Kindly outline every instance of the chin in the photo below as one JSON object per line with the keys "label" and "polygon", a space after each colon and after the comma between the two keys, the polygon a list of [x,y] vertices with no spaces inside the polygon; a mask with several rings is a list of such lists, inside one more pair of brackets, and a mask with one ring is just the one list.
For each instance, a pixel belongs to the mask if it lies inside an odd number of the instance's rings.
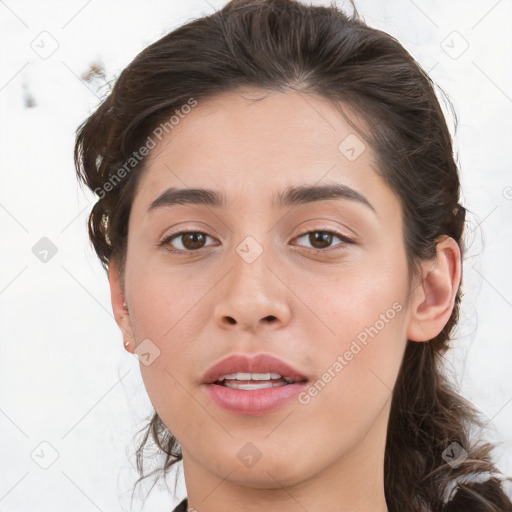
{"label": "chin", "polygon": [[293,486],[301,483],[314,475],[318,470],[311,465],[304,467],[302,463],[297,463],[296,458],[296,453],[281,453],[270,456],[263,456],[255,463],[251,466],[247,465],[240,461],[236,453],[234,457],[226,458],[225,454],[219,458],[214,471],[220,479],[227,476],[227,480],[234,483],[245,487],[257,489],[274,489],[283,486]]}

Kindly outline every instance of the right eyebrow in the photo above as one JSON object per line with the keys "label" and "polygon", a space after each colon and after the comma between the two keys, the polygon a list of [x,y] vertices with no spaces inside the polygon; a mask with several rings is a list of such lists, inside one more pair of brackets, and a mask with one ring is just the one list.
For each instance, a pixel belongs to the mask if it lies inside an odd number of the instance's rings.
{"label": "right eyebrow", "polygon": [[201,188],[190,188],[182,189],[171,187],[166,190],[152,202],[147,211],[148,212],[158,209],[179,204],[197,204],[215,207],[221,207],[226,205],[226,201],[225,196],[221,193],[213,190]]}

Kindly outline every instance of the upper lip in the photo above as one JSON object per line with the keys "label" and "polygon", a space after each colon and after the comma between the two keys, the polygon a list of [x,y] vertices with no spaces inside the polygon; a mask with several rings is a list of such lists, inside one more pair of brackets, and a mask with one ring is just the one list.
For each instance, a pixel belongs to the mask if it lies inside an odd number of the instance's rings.
{"label": "upper lip", "polygon": [[276,373],[284,377],[297,381],[304,381],[309,379],[307,377],[283,361],[273,356],[265,354],[260,354],[253,356],[234,354],[223,359],[214,365],[204,374],[202,384],[210,384],[218,381],[221,376],[236,373]]}

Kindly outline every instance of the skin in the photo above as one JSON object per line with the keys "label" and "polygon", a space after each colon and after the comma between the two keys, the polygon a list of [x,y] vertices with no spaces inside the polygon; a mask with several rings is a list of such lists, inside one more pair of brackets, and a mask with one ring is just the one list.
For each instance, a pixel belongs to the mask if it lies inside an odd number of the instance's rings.
{"label": "skin", "polygon": [[[352,162],[337,147],[354,130],[331,103],[307,93],[246,90],[223,94],[201,102],[152,151],[136,191],[129,222],[127,263],[123,281],[114,261],[109,270],[113,311],[132,353],[145,338],[158,347],[160,354],[150,365],[141,365],[141,372],[150,400],[163,421],[181,444],[189,505],[200,512],[250,511],[387,511],[384,493],[384,453],[391,395],[408,339],[422,343],[438,334],[449,318],[460,279],[460,254],[454,239],[441,237],[436,259],[422,263],[421,274],[411,283],[408,278],[401,208],[398,198],[376,172],[375,156],[369,146]],[[353,340],[397,303],[402,308],[307,405],[293,399],[275,412],[254,417],[229,413],[212,402],[200,384],[206,370],[228,355],[266,353],[281,358],[316,382],[349,349]],[[290,185],[342,183],[364,194],[375,210],[349,199],[331,199],[278,209],[271,205],[272,196]],[[227,206],[177,205],[146,212],[151,202],[170,186],[212,188],[226,194]],[[179,236],[166,245],[192,253],[174,255],[158,244],[174,231],[206,232],[203,247]],[[248,236],[252,236],[264,251],[250,264],[240,257],[235,249]],[[336,235],[326,249],[303,234],[331,229],[355,240],[344,244]],[[249,442],[256,446],[262,458],[248,469],[236,455]]]}

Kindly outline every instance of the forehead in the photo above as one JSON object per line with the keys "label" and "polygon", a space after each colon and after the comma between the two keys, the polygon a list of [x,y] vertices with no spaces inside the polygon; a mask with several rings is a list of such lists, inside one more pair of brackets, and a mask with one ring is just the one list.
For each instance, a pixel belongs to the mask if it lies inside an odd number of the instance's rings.
{"label": "forehead", "polygon": [[222,146],[224,158],[248,159],[254,155],[270,158],[284,153],[290,159],[294,152],[298,157],[310,154],[318,155],[323,153],[326,157],[337,158],[339,154],[338,144],[355,131],[346,121],[332,103],[321,97],[300,92],[281,92],[252,89],[242,89],[235,92],[227,92],[198,102],[197,106],[188,114],[182,118],[161,146],[173,146],[184,145],[193,151],[194,147]]}
{"label": "forehead", "polygon": [[136,201],[147,208],[158,193],[171,186],[183,188],[204,187],[223,190],[228,198],[236,199],[268,196],[273,198],[278,191],[292,185],[321,183],[325,181],[338,181],[373,196],[386,186],[375,171],[376,165],[373,151],[333,104],[325,99],[301,92],[279,92],[254,89],[244,89],[234,92],[224,93],[198,102],[151,151],[135,197]]}

